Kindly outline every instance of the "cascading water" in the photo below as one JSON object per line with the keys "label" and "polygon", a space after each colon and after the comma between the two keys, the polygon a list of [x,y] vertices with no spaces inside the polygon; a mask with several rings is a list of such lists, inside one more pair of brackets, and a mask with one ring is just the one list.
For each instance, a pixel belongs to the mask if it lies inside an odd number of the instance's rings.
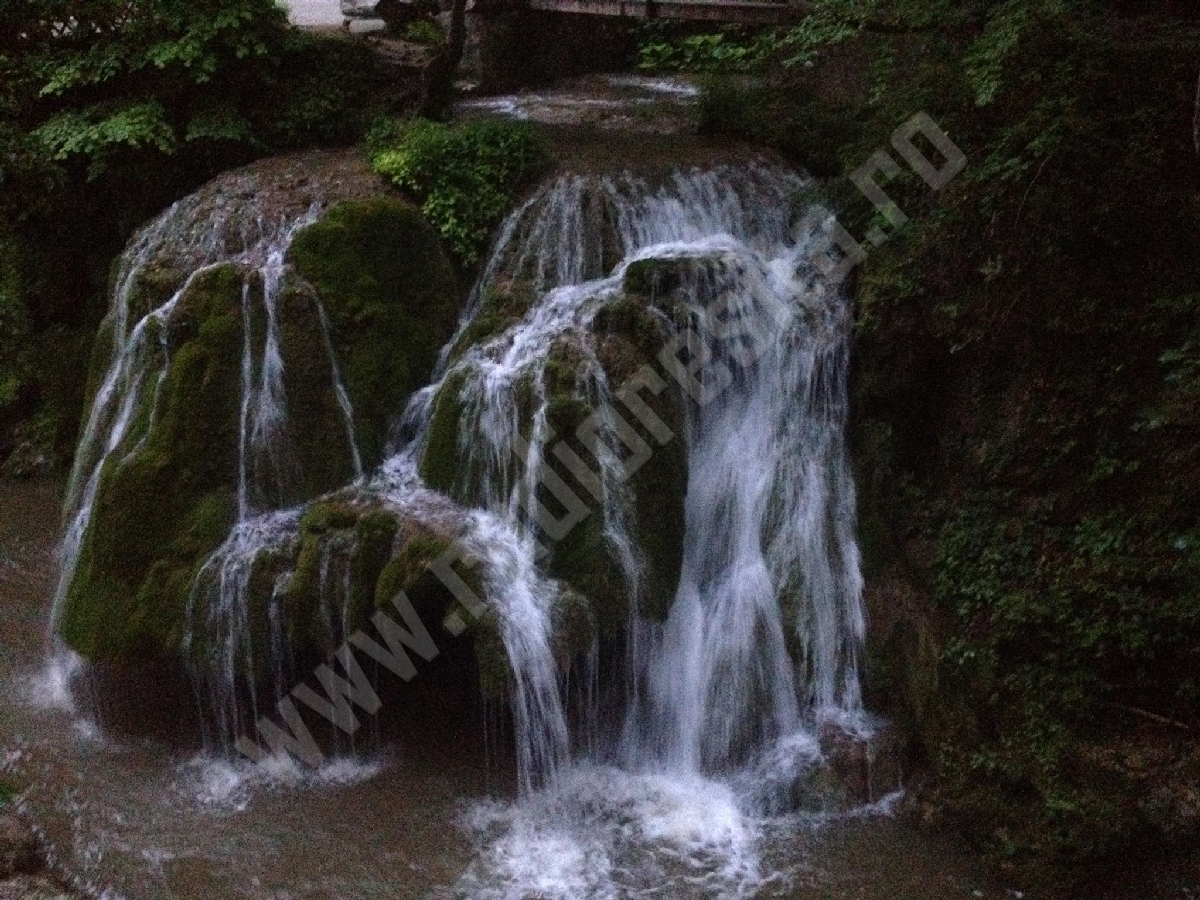
{"label": "cascading water", "polygon": [[[693,259],[695,275],[676,288],[698,333],[721,334],[713,311],[759,325],[757,359],[745,365],[745,346],[725,345],[709,363],[728,373],[731,382],[708,403],[691,406],[687,424],[688,477],[683,577],[665,629],[648,626],[634,615],[634,679],[642,699],[631,706],[623,751],[627,763],[666,763],[696,771],[721,767],[801,728],[802,718],[858,712],[857,650],[864,632],[853,498],[844,445],[847,304],[808,264],[809,241],[796,244],[789,234],[793,196],[804,184],[799,178],[761,164],[748,170],[681,173],[655,191],[637,180],[565,178],[548,185],[508,221],[476,296],[501,275],[528,278],[538,298],[522,322],[450,365],[433,392],[457,385],[466,423],[459,455],[474,482],[466,493],[527,536],[536,532],[536,486],[551,449],[544,373],[554,345],[567,337],[581,350],[576,366],[577,392],[602,413],[613,410],[611,386],[589,340],[595,315],[620,296],[629,264],[652,259]],[[595,493],[629,593],[638,595],[638,550],[629,532],[630,504],[618,458],[602,445]],[[533,389],[532,433],[520,435],[521,392]],[[520,671],[528,649],[509,645],[514,670]],[[793,638],[799,649],[799,665],[794,664],[787,645]],[[606,257],[622,261],[606,277]]]}
{"label": "cascading water", "polygon": [[[549,184],[509,219],[476,294],[476,302],[500,276],[530,280],[537,298],[520,323],[450,363],[434,391],[457,390],[466,426],[460,433],[459,458],[472,483],[462,491],[527,539],[516,546],[532,561],[537,551],[536,485],[554,448],[547,420],[546,370],[555,347],[566,338],[577,350],[575,392],[601,413],[603,434],[613,437],[612,386],[590,340],[598,313],[621,297],[631,264],[669,260],[682,277],[669,289],[676,308],[669,332],[716,376],[697,388],[686,408],[687,488],[683,570],[666,623],[658,626],[631,611],[624,721],[589,761],[563,772],[560,753],[523,751],[521,765],[543,763],[541,772],[522,772],[521,784],[544,786],[513,809],[480,812],[481,854],[459,888],[470,896],[627,896],[659,890],[657,879],[679,877],[691,890],[741,893],[762,877],[754,855],[755,816],[787,804],[797,782],[820,768],[822,722],[863,730],[857,658],[864,631],[852,481],[844,445],[849,304],[809,262],[818,234],[791,235],[793,200],[803,181],[763,163],[746,169],[680,173],[655,189],[638,180],[565,178]],[[563,714],[537,720],[519,714],[546,685],[534,674],[552,670],[546,640],[529,641],[551,618],[552,595],[538,605],[537,625],[503,632],[513,670],[518,748],[560,745]],[[600,444],[591,490],[630,597],[640,596],[641,555],[630,530],[633,503],[617,456]],[[518,413],[524,392],[534,398],[526,436]],[[733,321],[743,326],[734,339],[699,344],[730,332]],[[667,853],[646,867],[646,843]],[[413,405],[418,417],[431,408],[425,398]]]}

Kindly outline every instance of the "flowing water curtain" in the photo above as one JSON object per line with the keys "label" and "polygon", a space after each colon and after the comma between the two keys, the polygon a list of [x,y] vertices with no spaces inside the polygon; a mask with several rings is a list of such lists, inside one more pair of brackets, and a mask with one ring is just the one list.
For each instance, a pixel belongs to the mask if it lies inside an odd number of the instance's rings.
{"label": "flowing water curtain", "polygon": [[[721,768],[802,727],[802,719],[858,710],[857,654],[863,635],[853,492],[844,446],[847,303],[813,271],[788,234],[798,177],[763,164],[745,170],[682,171],[654,187],[636,179],[567,176],[546,184],[507,222],[474,296],[473,317],[482,318],[488,291],[517,280],[532,285],[533,303],[510,326],[464,350],[444,350],[442,378],[432,394],[447,393],[464,411],[454,448],[467,479],[446,485],[463,502],[478,504],[524,539],[512,545],[526,555],[538,552],[535,537],[546,537],[531,511],[557,436],[548,427],[547,366],[556,347],[574,345],[575,399],[607,409],[613,390],[595,353],[594,319],[625,295],[632,262],[695,259],[670,301],[697,325],[717,295],[734,301],[732,313],[748,318],[772,315],[772,344],[754,365],[739,365],[745,348],[725,347],[718,362],[738,372],[724,396],[691,411],[686,431],[689,475],[684,577],[665,629],[643,628],[634,609],[633,693],[647,692],[644,704],[632,704],[625,748],[632,757],[657,757],[688,768]],[[522,712],[544,706],[555,598],[549,594],[525,605],[500,608],[515,682],[519,751],[526,762],[549,755],[535,748],[560,745],[561,720]],[[628,528],[633,503],[615,459],[601,454],[597,486],[608,538],[627,565],[622,573],[631,594],[638,594],[638,547]],[[420,440],[426,440],[436,405],[426,393],[416,407]],[[536,783],[546,772],[524,774],[523,783]],[[471,317],[459,331],[470,335]]]}

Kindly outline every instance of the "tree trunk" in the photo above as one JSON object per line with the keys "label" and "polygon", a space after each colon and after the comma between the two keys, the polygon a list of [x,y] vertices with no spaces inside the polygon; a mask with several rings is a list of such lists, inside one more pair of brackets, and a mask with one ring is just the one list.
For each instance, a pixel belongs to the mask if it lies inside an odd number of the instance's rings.
{"label": "tree trunk", "polygon": [[466,33],[465,16],[467,0],[453,0],[449,33],[447,43],[443,50],[426,65],[422,73],[422,93],[419,114],[425,118],[440,119],[446,115],[453,100],[454,80],[465,49]]}

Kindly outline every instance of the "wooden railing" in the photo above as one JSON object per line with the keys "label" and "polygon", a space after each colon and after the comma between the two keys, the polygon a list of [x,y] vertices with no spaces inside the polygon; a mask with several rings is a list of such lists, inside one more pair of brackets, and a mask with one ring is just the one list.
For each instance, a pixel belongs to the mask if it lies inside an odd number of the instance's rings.
{"label": "wooden railing", "polygon": [[765,0],[529,0],[530,8],[537,11],[583,15],[620,16],[633,18],[723,22],[751,24],[771,24],[796,18],[804,12],[803,6],[793,2]]}

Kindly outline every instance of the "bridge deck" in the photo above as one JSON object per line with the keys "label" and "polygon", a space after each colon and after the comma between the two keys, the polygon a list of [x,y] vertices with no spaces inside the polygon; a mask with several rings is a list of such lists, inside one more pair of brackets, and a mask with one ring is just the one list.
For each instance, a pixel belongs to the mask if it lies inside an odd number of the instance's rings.
{"label": "bridge deck", "polygon": [[799,4],[786,2],[766,2],[762,0],[529,0],[530,9],[540,11],[562,13],[694,21],[706,21],[751,24],[771,24],[793,20],[802,12]]}

